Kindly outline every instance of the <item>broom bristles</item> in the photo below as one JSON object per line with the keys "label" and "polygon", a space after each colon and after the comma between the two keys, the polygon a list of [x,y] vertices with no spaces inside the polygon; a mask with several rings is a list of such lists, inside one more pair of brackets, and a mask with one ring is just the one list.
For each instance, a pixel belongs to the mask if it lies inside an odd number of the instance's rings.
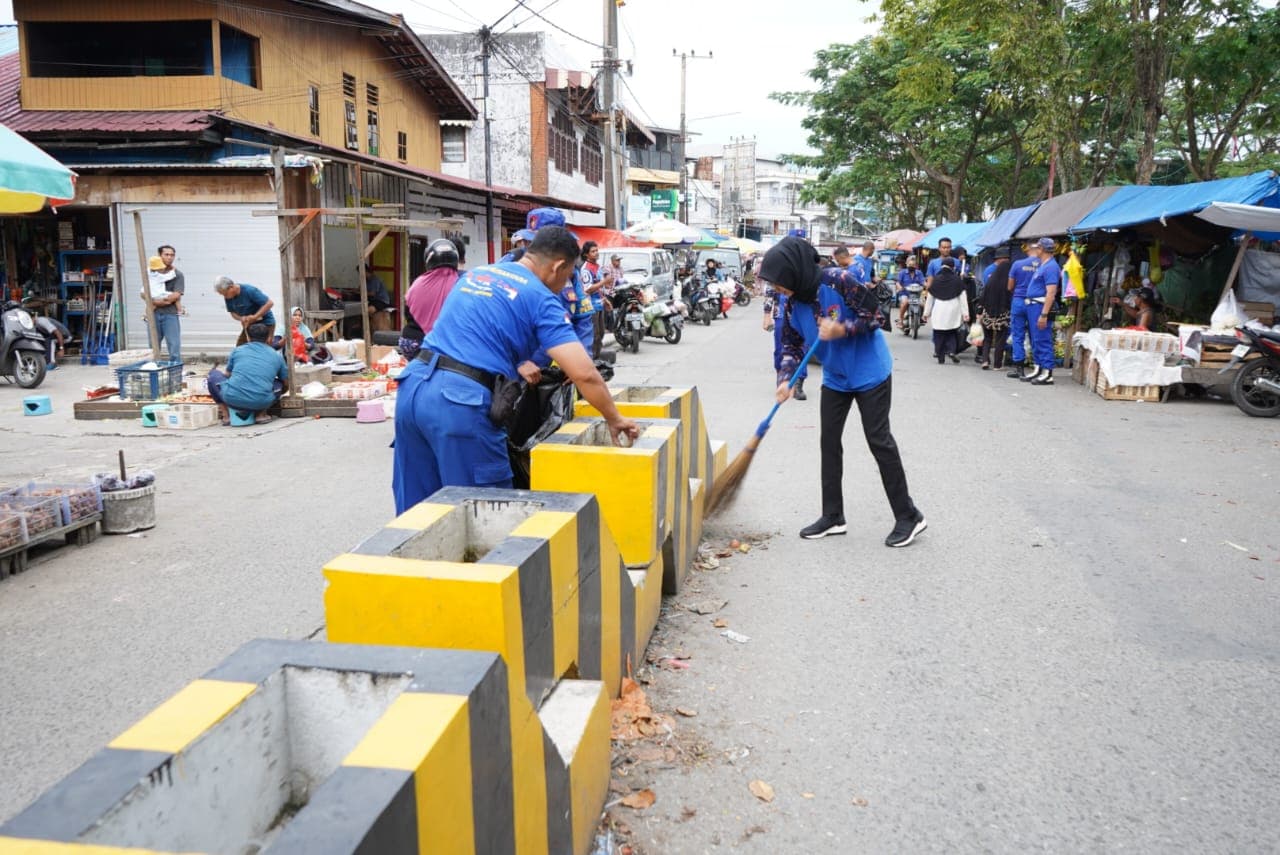
{"label": "broom bristles", "polygon": [[760,444],[762,437],[754,434],[747,442],[743,449],[726,468],[724,472],[716,482],[707,505],[706,515],[711,515],[727,506],[735,496],[749,468],[755,452]]}

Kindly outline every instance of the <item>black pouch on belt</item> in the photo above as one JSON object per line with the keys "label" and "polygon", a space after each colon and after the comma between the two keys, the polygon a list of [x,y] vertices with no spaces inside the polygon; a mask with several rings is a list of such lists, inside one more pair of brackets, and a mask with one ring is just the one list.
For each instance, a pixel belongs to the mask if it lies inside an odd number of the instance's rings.
{"label": "black pouch on belt", "polygon": [[489,412],[489,418],[494,425],[509,430],[527,386],[523,380],[511,380],[501,376],[497,376],[492,391],[492,399]]}

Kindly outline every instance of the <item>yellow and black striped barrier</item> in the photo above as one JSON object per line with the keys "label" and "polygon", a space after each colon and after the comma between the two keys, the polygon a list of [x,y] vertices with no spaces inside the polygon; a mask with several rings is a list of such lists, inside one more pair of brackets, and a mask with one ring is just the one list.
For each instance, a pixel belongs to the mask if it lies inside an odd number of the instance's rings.
{"label": "yellow and black striped barrier", "polygon": [[[536,782],[545,792],[541,822],[530,823],[516,794],[530,785],[517,779],[521,746],[512,741],[513,719],[527,713],[511,702],[505,664],[496,653],[257,640],[158,707],[0,829],[2,855],[79,855],[252,852],[291,853],[584,853],[608,785],[608,703],[601,682],[564,681],[543,704],[550,727],[538,729],[546,748]],[[542,832],[540,839],[527,836],[530,826]]]}

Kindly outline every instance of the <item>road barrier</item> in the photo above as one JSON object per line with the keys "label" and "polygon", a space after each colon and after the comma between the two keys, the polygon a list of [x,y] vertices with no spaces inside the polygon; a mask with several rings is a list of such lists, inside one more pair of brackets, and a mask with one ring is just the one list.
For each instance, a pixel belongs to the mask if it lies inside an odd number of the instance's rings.
{"label": "road barrier", "polygon": [[[529,823],[520,814],[519,745],[511,739],[524,697],[510,698],[506,665],[497,653],[261,640],[250,643],[150,713],[0,829],[0,853],[7,855],[78,855],[253,852],[290,853],[585,853],[608,786],[608,703],[601,682],[565,681],[543,703],[545,756],[536,776],[546,789],[541,823]],[[541,839],[527,837],[530,825],[545,829]]]}

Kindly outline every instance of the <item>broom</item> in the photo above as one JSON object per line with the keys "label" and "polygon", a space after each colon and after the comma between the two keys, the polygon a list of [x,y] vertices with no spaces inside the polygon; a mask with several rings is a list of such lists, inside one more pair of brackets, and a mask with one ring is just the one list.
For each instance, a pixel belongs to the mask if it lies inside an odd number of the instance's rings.
{"label": "broom", "polygon": [[[771,425],[772,420],[781,406],[781,402],[775,402],[765,419],[758,426],[753,436],[749,438],[743,449],[727,467],[723,474],[717,479],[707,504],[706,515],[710,515],[726,506],[736,493],[748,470],[755,453]],[[821,340],[816,338],[802,359],[788,383],[788,389],[792,389],[799,381],[802,370],[813,357]]]}

